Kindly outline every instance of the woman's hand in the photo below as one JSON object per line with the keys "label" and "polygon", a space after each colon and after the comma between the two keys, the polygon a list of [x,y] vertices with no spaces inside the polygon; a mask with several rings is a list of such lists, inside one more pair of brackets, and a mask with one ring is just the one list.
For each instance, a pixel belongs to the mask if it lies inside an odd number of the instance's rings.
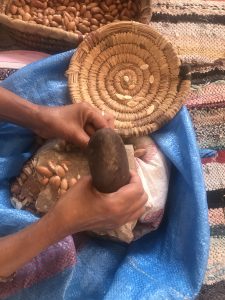
{"label": "woman's hand", "polygon": [[37,127],[32,129],[36,132],[35,133],[44,138],[61,138],[73,143],[77,144],[78,146],[85,147],[87,144],[91,135],[98,129],[105,128],[114,128],[114,120],[112,116],[107,114],[102,115],[100,111],[94,108],[90,105],[86,103],[78,103],[60,107],[45,107],[43,106],[39,107],[39,116],[40,114],[39,122]]}
{"label": "woman's hand", "polygon": [[123,187],[114,193],[106,194],[99,193],[92,185],[90,177],[84,177],[78,181],[76,185],[63,195],[51,212],[49,213],[54,215],[54,218],[59,222],[58,226],[63,231],[62,235],[68,235],[77,232],[89,230],[104,230],[113,229],[121,226],[128,222],[138,219],[145,211],[144,206],[147,200],[147,196],[143,189],[142,184],[138,175],[134,173],[131,173],[131,179],[129,184]]}
{"label": "woman's hand", "polygon": [[80,103],[57,107],[51,107],[38,105],[34,104],[7,90],[1,87],[0,88],[0,121],[8,121],[30,129],[40,136],[47,139],[50,138],[60,138],[76,144],[82,147],[86,146],[90,137],[97,129],[109,127],[114,128],[114,120],[112,116],[107,114],[102,115],[102,112],[93,107],[89,104],[85,103]]}
{"label": "woman's hand", "polygon": [[38,221],[14,234],[0,238],[0,277],[7,277],[17,270],[49,246],[61,240],[68,235],[85,230],[104,230],[116,228],[130,221],[138,219],[144,212],[144,206],[147,200],[147,196],[144,191],[138,175],[132,174],[130,183],[114,193],[110,194],[102,194],[98,192],[93,188],[89,177],[84,177],[60,199],[52,210],[50,211]]}

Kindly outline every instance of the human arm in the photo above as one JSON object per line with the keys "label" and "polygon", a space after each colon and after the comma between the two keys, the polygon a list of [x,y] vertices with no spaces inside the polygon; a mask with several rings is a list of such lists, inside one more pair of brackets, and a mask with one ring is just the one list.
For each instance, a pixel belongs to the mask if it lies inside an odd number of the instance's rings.
{"label": "human arm", "polygon": [[144,212],[144,205],[147,201],[147,197],[143,189],[140,179],[136,174],[132,173],[130,183],[114,193],[110,194],[102,194],[95,190],[92,184],[90,177],[83,177],[77,184],[61,197],[54,208],[38,221],[17,233],[4,237],[0,239],[0,277],[7,277],[17,270],[49,246],[59,241],[69,235],[77,232],[91,230],[104,230],[113,229],[131,221],[138,219]]}
{"label": "human arm", "polygon": [[51,107],[34,104],[7,90],[1,87],[0,88],[0,121],[8,121],[30,129],[35,133],[44,138],[61,138],[73,143],[75,143],[82,147],[86,146],[89,140],[89,136],[96,130],[102,128],[109,127],[113,128],[113,117],[106,114],[104,118],[99,111],[86,103],[80,103],[57,107]]}
{"label": "human arm", "polygon": [[[136,219],[143,213],[146,196],[141,185],[140,181],[137,176],[133,175],[130,184],[124,187],[117,192],[112,194],[99,194],[92,186],[90,178],[83,178],[59,200],[53,210],[48,213],[40,220],[15,234],[0,238],[0,277],[7,277],[17,270],[27,262],[49,246],[69,235],[76,232],[87,230],[101,229],[102,230],[111,229]],[[83,103],[52,108],[33,104],[22,98],[0,87],[0,120],[12,122],[31,129],[37,134],[45,138],[52,138],[56,137],[65,139],[84,147],[88,143],[89,137],[96,129],[106,127],[113,127],[113,119],[110,117],[105,118],[96,110],[89,105]]]}

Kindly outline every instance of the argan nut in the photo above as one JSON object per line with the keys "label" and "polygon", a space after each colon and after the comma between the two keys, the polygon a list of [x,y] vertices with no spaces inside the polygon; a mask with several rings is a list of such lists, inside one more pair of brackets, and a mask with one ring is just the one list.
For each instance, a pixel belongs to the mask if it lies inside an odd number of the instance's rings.
{"label": "argan nut", "polygon": [[69,169],[68,168],[66,164],[64,163],[61,164],[65,171],[68,172]]}
{"label": "argan nut", "polygon": [[116,7],[111,13],[111,14],[114,18],[118,13],[118,9]]}
{"label": "argan nut", "polygon": [[102,13],[102,12],[101,8],[97,7],[93,7],[91,10],[91,13],[95,14],[96,13]]}
{"label": "argan nut", "polygon": [[101,0],[100,5],[101,8],[104,12],[108,12],[109,11],[109,7],[103,2]]}
{"label": "argan nut", "polygon": [[83,19],[82,24],[86,26],[90,26],[90,22],[86,20],[84,20]]}
{"label": "argan nut", "polygon": [[129,86],[128,84],[128,89],[131,90],[135,88],[137,86],[134,84],[130,84]]}
{"label": "argan nut", "polygon": [[25,13],[22,18],[23,18],[24,21],[29,21],[31,19],[31,15],[29,13]]}
{"label": "argan nut", "polygon": [[41,19],[43,18],[43,14],[39,12],[38,12],[37,16],[40,20]]}
{"label": "argan nut", "polygon": [[15,194],[19,194],[21,190],[20,186],[17,184],[13,184],[11,187],[11,193]]}
{"label": "argan nut", "polygon": [[85,13],[86,11],[86,6],[87,5],[83,4],[80,10],[80,13],[81,15]]}
{"label": "argan nut", "polygon": [[61,180],[59,176],[54,176],[49,179],[49,184],[55,187],[55,188],[59,188],[61,183]]}
{"label": "argan nut", "polygon": [[[64,11],[66,12],[63,12],[64,16],[65,19],[65,17],[68,18],[69,21],[73,21],[73,19],[68,12]],[[65,143],[64,146],[65,148]]]}
{"label": "argan nut", "polygon": [[57,9],[58,11],[62,11],[66,10],[67,7],[63,5],[62,6],[58,6]]}
{"label": "argan nut", "polygon": [[76,184],[77,182],[76,178],[71,178],[69,181],[69,186],[70,188]]}
{"label": "argan nut", "polygon": [[26,13],[30,13],[30,9],[29,5],[25,5],[23,8]]}
{"label": "argan nut", "polygon": [[38,0],[31,0],[31,6],[33,6],[37,8],[43,9],[47,7],[47,2],[43,2]]}
{"label": "argan nut", "polygon": [[53,207],[55,202],[54,201],[53,199],[55,199],[54,194],[52,191],[52,189],[47,187],[42,191],[39,194],[35,204],[35,207],[39,212],[46,213]]}
{"label": "argan nut", "polygon": [[126,83],[128,83],[130,79],[128,78],[130,77],[125,75],[123,78]]}
{"label": "argan nut", "polygon": [[142,70],[146,70],[150,67],[149,66],[148,64],[144,64],[140,66],[140,69]]}
{"label": "argan nut", "polygon": [[23,8],[18,8],[18,12],[22,17],[25,13],[25,10],[24,12]]}
{"label": "argan nut", "polygon": [[96,20],[101,21],[103,19],[103,15],[98,13],[99,14],[94,14],[94,16],[93,16]]}
{"label": "argan nut", "polygon": [[128,10],[131,10],[132,6],[132,2],[133,1],[129,0],[127,6]]}
{"label": "argan nut", "polygon": [[154,76],[152,74],[149,79],[149,83],[152,84],[154,81]]}
{"label": "argan nut", "polygon": [[33,202],[33,198],[31,196],[27,196],[22,202],[23,206],[24,206]]}
{"label": "argan nut", "polygon": [[40,178],[39,181],[43,186],[46,186],[48,184],[49,180],[50,179],[46,177],[44,178]]}
{"label": "argan nut", "polygon": [[114,19],[113,16],[109,14],[105,14],[104,16],[106,20],[111,21],[111,23]]}
{"label": "argan nut", "polygon": [[68,31],[69,30],[70,31],[71,30],[75,31],[76,29],[76,25],[74,21],[70,22],[69,22],[66,27]]}
{"label": "argan nut", "polygon": [[13,197],[11,197],[10,200],[13,207],[17,209],[22,209],[23,205],[17,198]]}
{"label": "argan nut", "polygon": [[98,4],[94,2],[91,3],[87,5],[87,10],[92,10],[92,8],[97,7]]}
{"label": "argan nut", "polygon": [[92,25],[100,26],[99,25],[99,21],[97,19],[93,18],[90,20],[90,21]]}
{"label": "argan nut", "polygon": [[113,0],[105,0],[106,5],[109,7],[113,2]]}
{"label": "argan nut", "polygon": [[78,24],[77,26],[79,30],[83,33],[89,33],[90,32],[90,28],[82,24]]}
{"label": "argan nut", "polygon": [[136,14],[138,10],[138,8],[135,2],[133,0],[132,5],[132,11]]}
{"label": "argan nut", "polygon": [[58,27],[59,25],[57,22],[53,21],[51,21],[50,24],[52,27]]}
{"label": "argan nut", "polygon": [[102,24],[107,24],[107,20],[103,18],[101,21]]}
{"label": "argan nut", "polygon": [[[37,24],[43,24],[43,19],[41,18],[36,18],[35,21]],[[58,25],[57,22],[56,24]]]}
{"label": "argan nut", "polygon": [[109,10],[112,11],[115,9],[116,9],[116,5],[114,4],[113,4],[109,6]]}
{"label": "argan nut", "polygon": [[23,182],[21,178],[20,179],[18,176],[17,181],[20,186],[23,186]]}
{"label": "argan nut", "polygon": [[122,16],[121,19],[121,20],[128,21],[131,19],[126,16]]}
{"label": "argan nut", "polygon": [[74,7],[69,7],[68,6],[67,11],[72,13],[75,14],[76,14],[76,8]]}
{"label": "argan nut", "polygon": [[116,191],[123,186],[129,183],[130,177],[129,167],[127,155],[125,147],[123,142],[120,136],[113,130],[108,128],[97,130],[90,140],[87,149],[87,154],[89,167],[93,182],[93,184],[98,191],[105,193],[111,193]]}
{"label": "argan nut", "polygon": [[26,174],[22,173],[20,176],[20,177],[24,183],[25,180],[26,182],[27,177]]}
{"label": "argan nut", "polygon": [[147,108],[147,114],[150,115],[152,114],[155,108],[155,106],[153,104],[151,105]]}
{"label": "argan nut", "polygon": [[79,11],[80,9],[80,5],[77,1],[75,4],[77,10]]}
{"label": "argan nut", "polygon": [[56,23],[61,24],[62,20],[62,19],[61,15],[53,15],[53,21],[58,22]]}
{"label": "argan nut", "polygon": [[36,166],[36,171],[41,175],[49,178],[50,177],[53,175],[51,171],[46,167],[42,166]]}
{"label": "argan nut", "polygon": [[61,183],[60,188],[66,190],[68,189],[68,182],[66,178],[63,178],[61,181]]}
{"label": "argan nut", "polygon": [[55,167],[55,171],[58,176],[62,178],[63,177],[65,176],[65,171],[62,166],[58,165]]}
{"label": "argan nut", "polygon": [[10,6],[10,11],[12,15],[15,15],[16,14],[18,9],[17,6],[13,5]]}
{"label": "argan nut", "polygon": [[48,26],[49,26],[49,20],[48,19],[44,19],[43,21],[43,25]]}
{"label": "argan nut", "polygon": [[92,31],[94,31],[98,29],[98,26],[94,25],[90,25],[92,26],[90,27]]}
{"label": "argan nut", "polygon": [[127,105],[127,106],[132,107],[134,107],[138,105],[138,102],[134,101],[133,102],[132,100],[128,102]]}

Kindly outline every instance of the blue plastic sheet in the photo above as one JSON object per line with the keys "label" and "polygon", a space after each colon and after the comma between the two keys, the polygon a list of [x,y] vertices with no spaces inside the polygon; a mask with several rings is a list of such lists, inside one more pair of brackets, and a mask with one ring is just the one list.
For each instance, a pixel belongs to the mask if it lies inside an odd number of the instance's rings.
{"label": "blue plastic sheet", "polygon": [[[129,245],[122,244],[90,237],[86,245],[79,251],[77,264],[50,278],[20,291],[8,299],[40,299],[57,299],[61,300],[78,299],[84,300],[93,299],[117,299],[121,300],[134,299],[144,300],[177,299],[194,299],[201,287],[207,263],[209,240],[209,232],[207,214],[207,205],[199,154],[191,122],[186,108],[182,108],[175,118],[167,125],[153,135],[154,140],[172,163],[171,179],[165,216],[161,225],[158,230]],[[9,183],[20,171],[23,164],[30,156],[32,152],[31,146],[33,137],[30,131],[10,124],[0,123],[0,232],[1,236],[17,231],[35,221],[36,217],[26,211],[19,211],[12,208],[9,199]],[[3,86],[35,103],[46,105],[61,105],[69,103],[69,97],[66,79],[64,75],[73,52],[60,54],[30,65],[22,69],[3,82]]]}

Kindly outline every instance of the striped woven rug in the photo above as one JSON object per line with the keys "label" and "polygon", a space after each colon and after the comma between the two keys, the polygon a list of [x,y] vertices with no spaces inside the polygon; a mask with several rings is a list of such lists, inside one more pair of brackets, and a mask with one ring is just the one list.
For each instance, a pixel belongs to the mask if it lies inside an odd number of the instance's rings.
{"label": "striped woven rug", "polygon": [[211,241],[210,252],[207,271],[204,284],[199,299],[225,299],[225,0],[216,1],[198,0],[153,0],[153,12],[152,25],[175,45],[182,62],[190,64],[192,72],[192,88],[186,104],[191,115],[196,133],[197,140],[200,148],[213,150],[205,153],[214,153],[213,157],[206,157],[202,159],[203,168],[208,198],[209,212],[209,219],[211,231]]}

